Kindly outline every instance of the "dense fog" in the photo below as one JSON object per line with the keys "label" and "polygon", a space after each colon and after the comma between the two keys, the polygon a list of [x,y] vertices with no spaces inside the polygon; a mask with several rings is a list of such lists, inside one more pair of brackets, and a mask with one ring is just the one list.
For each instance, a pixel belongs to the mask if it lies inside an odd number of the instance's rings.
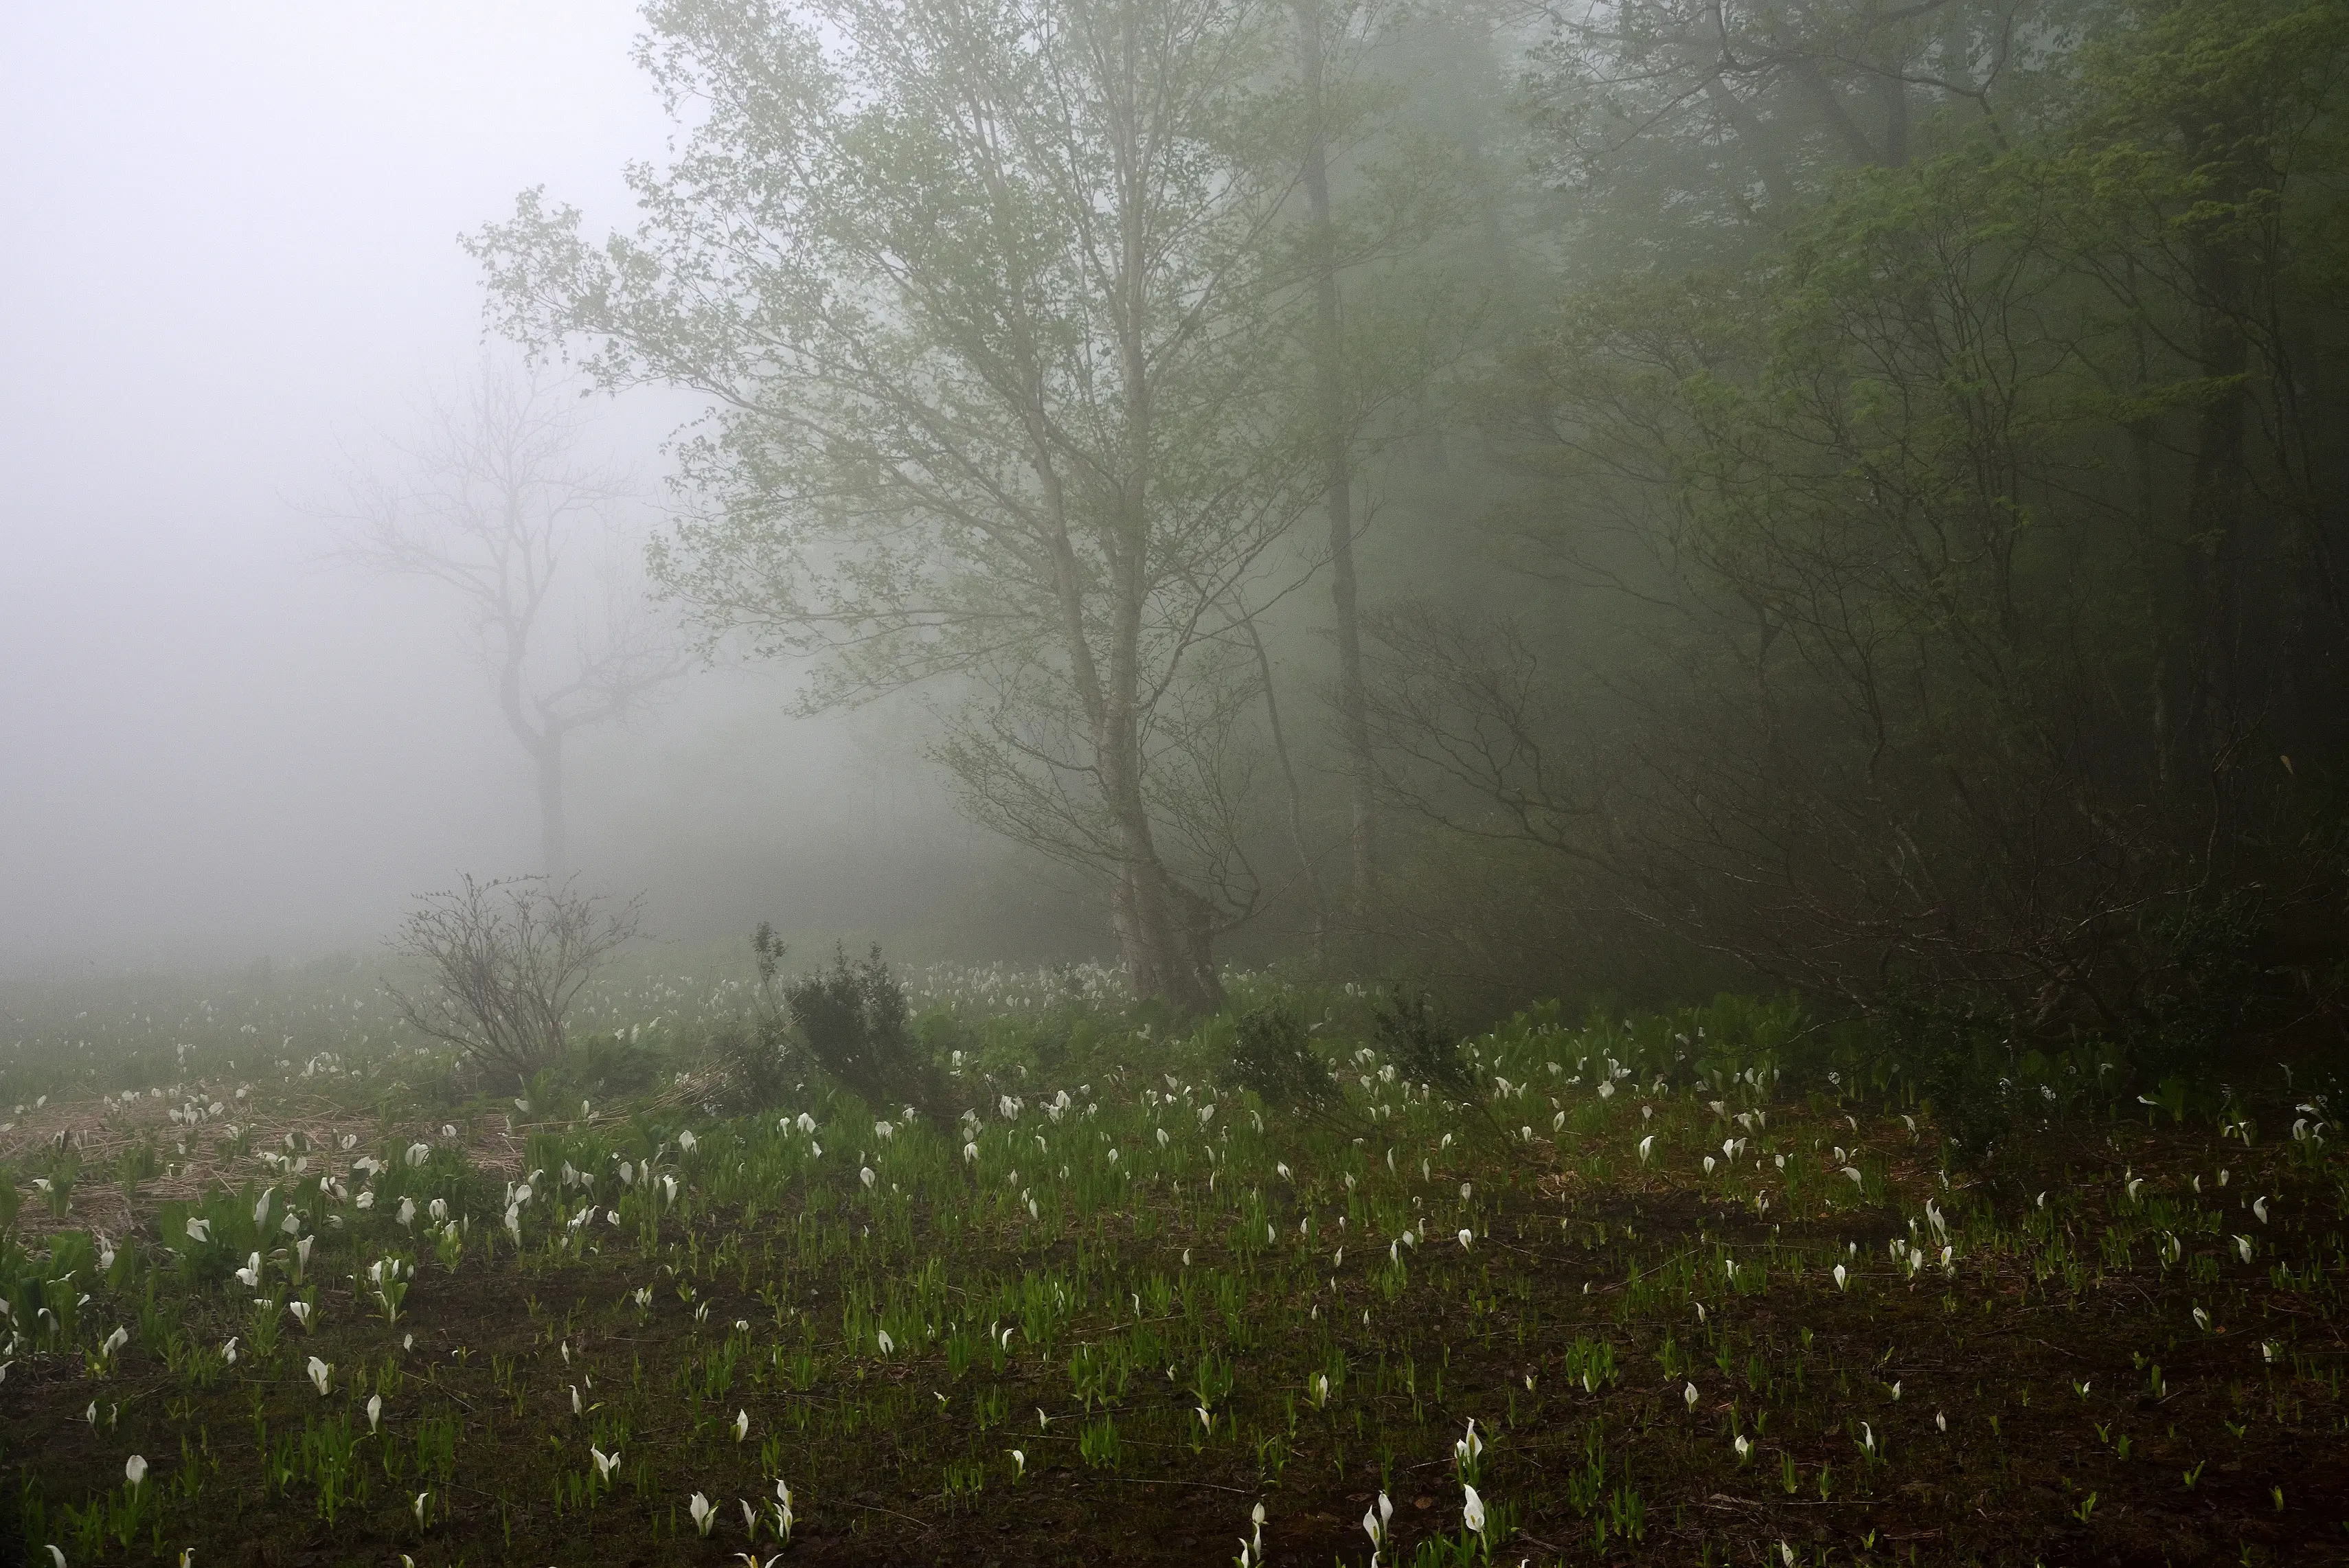
{"label": "dense fog", "polygon": [[0,15],[0,1562],[1130,1564],[2338,1563],[2349,1480],[2349,1166],[2340,1151],[2349,1001],[2349,0],[15,0]]}
{"label": "dense fog", "polygon": [[[628,53],[639,18],[622,0],[529,3],[11,8],[0,23],[0,120],[12,148],[0,183],[14,242],[0,258],[0,670],[1,974],[29,975],[225,964],[374,948],[411,897],[455,878],[536,871],[538,836],[529,761],[507,732],[460,608],[429,583],[378,578],[332,559],[350,470],[378,467],[486,365],[511,369],[519,356],[482,333],[479,269],[454,242],[526,185],[548,181],[617,221],[622,162],[660,152],[668,122]],[[582,878],[653,892],[659,930],[674,942],[734,937],[764,915],[846,934],[939,931],[937,947],[988,944],[940,907],[1027,911],[1037,888],[960,829],[920,781],[917,748],[864,719],[786,723],[787,672],[730,670],[686,680],[649,714],[581,737],[572,783]],[[659,521],[666,438],[695,407],[651,393],[585,405],[582,452],[632,472],[636,500],[611,510],[639,535]],[[1094,934],[1043,916],[1041,949]]]}
{"label": "dense fog", "polygon": [[734,946],[764,917],[802,943],[877,938],[905,956],[1114,959],[1136,995],[1213,1012],[1226,965],[1291,958],[1324,975],[1411,972],[1485,995],[1681,995],[1761,982],[1873,1009],[1936,992],[2031,1030],[2207,1031],[2251,1002],[2292,1010],[2333,993],[2342,903],[2345,585],[2336,8],[2277,1],[1946,0],[1919,6],[1050,6],[979,21],[925,5],[652,4],[20,10],[6,22],[7,373],[0,970],[232,963],[374,947],[414,897],[460,877],[550,872],[645,904],[659,941]]}

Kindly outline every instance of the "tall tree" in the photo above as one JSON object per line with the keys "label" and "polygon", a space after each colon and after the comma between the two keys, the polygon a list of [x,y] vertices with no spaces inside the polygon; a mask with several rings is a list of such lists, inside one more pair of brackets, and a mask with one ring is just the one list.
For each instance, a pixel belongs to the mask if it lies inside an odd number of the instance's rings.
{"label": "tall tree", "polygon": [[1864,1003],[1946,986],[2002,1003],[2023,1026],[2236,1027],[2241,1010],[2208,1001],[2295,946],[2313,911],[2340,908],[2339,806],[2304,780],[2336,777],[2349,747],[2337,695],[2349,632],[2335,565],[2344,552],[2342,459],[2313,434],[2339,416],[2342,270],[2340,85],[2349,79],[2349,15],[2327,0],[2147,0],[2075,60],[2069,107],[2027,137],[1957,136],[1938,154],[1849,173],[1739,265],[1585,288],[1495,387],[1493,427],[1537,480],[1507,516],[1509,547],[1547,580],[1603,592],[1651,633],[1578,690],[1555,679],[1562,634],[1594,641],[1562,614],[1522,629],[1427,612],[1376,621],[1373,717],[1413,810],[1454,830],[1545,847],[1610,882],[1628,910],[1804,985]]}
{"label": "tall tree", "polygon": [[1250,677],[1244,627],[1282,535],[1318,496],[1316,451],[1279,322],[1297,289],[1274,235],[1299,170],[1278,69],[1289,56],[1287,7],[1242,0],[823,0],[790,9],[755,0],[660,0],[639,55],[672,103],[696,108],[675,166],[631,172],[644,218],[633,234],[585,243],[578,213],[532,194],[474,240],[504,329],[537,346],[584,337],[605,382],[664,381],[709,394],[718,412],[686,462],[709,507],[664,555],[665,580],[714,628],[742,629],[766,652],[816,655],[811,706],[858,702],[921,680],[936,682],[951,732],[938,752],[978,820],[1101,874],[1133,990],[1196,1009],[1219,1001],[1213,938],[1255,908],[1260,890],[1243,845],[1238,717]]}
{"label": "tall tree", "polygon": [[570,870],[564,787],[566,743],[574,732],[640,712],[690,665],[681,642],[654,610],[632,558],[614,531],[614,513],[627,499],[623,476],[585,463],[577,453],[583,432],[574,394],[545,380],[485,366],[455,399],[435,403],[419,438],[393,445],[395,462],[353,474],[337,513],[347,534],[343,558],[378,575],[426,578],[453,593],[476,638],[507,727],[530,758],[535,779],[543,874],[558,877]]}
{"label": "tall tree", "polygon": [[1325,81],[1328,50],[1323,24],[1324,0],[1295,0],[1303,138],[1301,173],[1308,203],[1306,250],[1312,291],[1311,355],[1315,387],[1315,414],[1321,464],[1338,665],[1337,701],[1348,788],[1351,910],[1358,923],[1371,903],[1377,876],[1376,766],[1371,744],[1364,685],[1356,562],[1351,444],[1354,431],[1344,379],[1338,249],[1329,174],[1330,108]]}

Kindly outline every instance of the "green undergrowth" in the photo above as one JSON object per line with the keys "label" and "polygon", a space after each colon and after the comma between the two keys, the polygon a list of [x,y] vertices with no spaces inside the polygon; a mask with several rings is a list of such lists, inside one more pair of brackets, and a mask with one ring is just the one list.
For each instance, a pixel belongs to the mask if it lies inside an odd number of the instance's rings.
{"label": "green undergrowth", "polygon": [[2349,1412],[2341,1397],[2349,1168],[2334,1151],[2327,1086],[2166,1089],[2099,1047],[1936,1058],[1758,1001],[1630,1017],[1536,1010],[1463,1043],[1409,999],[1257,979],[1229,1015],[1196,1026],[1066,996],[925,1011],[913,1023],[954,1114],[861,1101],[812,1071],[782,1075],[759,1107],[672,1053],[636,1064],[631,1087],[578,1093],[590,1063],[451,1109],[379,1072],[190,1081],[101,1103],[16,1163],[0,1274],[9,1367],[0,1377],[0,1525],[22,1561],[241,1563],[1716,1563],[2313,1562],[2349,1550]]}

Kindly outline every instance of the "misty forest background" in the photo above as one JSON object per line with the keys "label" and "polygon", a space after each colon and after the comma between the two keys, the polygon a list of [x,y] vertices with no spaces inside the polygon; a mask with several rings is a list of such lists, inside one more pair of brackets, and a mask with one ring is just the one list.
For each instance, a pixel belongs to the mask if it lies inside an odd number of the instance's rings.
{"label": "misty forest background", "polygon": [[[2325,0],[1641,0],[1553,7],[1206,4],[963,6],[668,0],[646,6],[636,59],[675,126],[667,152],[627,166],[628,206],[585,213],[558,181],[479,212],[461,241],[490,335],[420,403],[375,419],[285,505],[310,592],[405,607],[389,655],[439,662],[462,824],[373,874],[383,898],[247,944],[296,960],[391,929],[402,899],[456,874],[550,871],[650,899],[648,924],[673,950],[741,958],[750,924],[771,916],[812,960],[838,934],[913,959],[1114,959],[1141,995],[1212,1009],[1226,964],[1422,979],[1483,1016],[1541,995],[1651,1002],[1787,987],[1929,1038],[2097,1036],[2180,1065],[2248,1032],[2339,1038],[2349,636],[2344,9]],[[96,918],[61,937],[16,927],[19,975],[158,960]],[[299,828],[330,870],[370,829],[327,815]]]}

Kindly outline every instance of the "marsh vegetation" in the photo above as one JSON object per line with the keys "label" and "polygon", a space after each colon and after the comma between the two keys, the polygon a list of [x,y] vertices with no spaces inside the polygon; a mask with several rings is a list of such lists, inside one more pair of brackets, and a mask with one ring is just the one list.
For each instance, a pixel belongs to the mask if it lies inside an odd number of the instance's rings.
{"label": "marsh vegetation", "polygon": [[[432,232],[461,285],[469,369],[320,479],[324,433],[257,480],[376,634],[357,642],[314,579],[260,614],[206,484],[101,420],[40,459],[90,517],[126,471],[162,474],[83,609],[36,563],[0,580],[11,750],[0,914],[0,1563],[582,1563],[1559,1564],[2288,1563],[2349,1558],[2342,1069],[2349,1011],[2349,5],[2302,0],[645,0],[580,113],[658,112],[636,156],[583,173],[517,88],[456,93],[450,48],[409,80],[354,40],[506,27],[513,82],[608,7],[564,0],[534,37],[502,5],[276,7],[240,45],[324,35],[398,100],[309,190],[253,201],[272,159],[191,153],[242,211],[299,212],[308,252],[354,168],[494,177]],[[329,335],[225,273],[207,310],[293,337],[269,377],[326,387]],[[150,229],[69,253],[108,309],[161,287]],[[410,144],[492,98],[532,135],[424,160]],[[205,113],[90,140],[137,153],[254,108],[209,83]],[[136,92],[49,42],[12,86]],[[398,292],[311,260],[338,331]],[[47,7],[40,38],[99,36],[109,7]],[[270,429],[225,360],[189,382]],[[146,630],[139,594],[202,611],[195,634]],[[57,366],[117,364],[84,319]]]}
{"label": "marsh vegetation", "polygon": [[[1120,997],[1109,975],[934,972],[864,1025],[925,1066],[934,1107],[862,1099],[821,1065],[805,1026],[898,985],[882,964],[837,963],[792,988],[797,1021],[761,1035],[737,1026],[757,985],[612,980],[569,1049],[526,1084],[481,1086],[441,1047],[391,1043],[363,995],[204,1006],[155,1026],[152,995],[83,1021],[119,1038],[107,1068],[77,1052],[10,1066],[8,1127],[6,1425],[14,1530],[70,1561],[662,1561],[1247,1563],[2310,1561],[2349,1542],[2338,1295],[2349,1180],[2333,1148],[2332,1090],[2271,1071],[2221,1099],[2116,1092],[2125,1064],[2108,1048],[2017,1053],[1997,1095],[2006,1130],[1981,1159],[1951,1140],[1898,1051],[1785,1001],[1578,1017],[1544,1006],[1464,1037],[1415,996],[1227,975],[1235,1012],[1192,1025]],[[740,1053],[763,1039],[781,1070],[746,1076]],[[122,1052],[122,1035],[185,1047]]]}

